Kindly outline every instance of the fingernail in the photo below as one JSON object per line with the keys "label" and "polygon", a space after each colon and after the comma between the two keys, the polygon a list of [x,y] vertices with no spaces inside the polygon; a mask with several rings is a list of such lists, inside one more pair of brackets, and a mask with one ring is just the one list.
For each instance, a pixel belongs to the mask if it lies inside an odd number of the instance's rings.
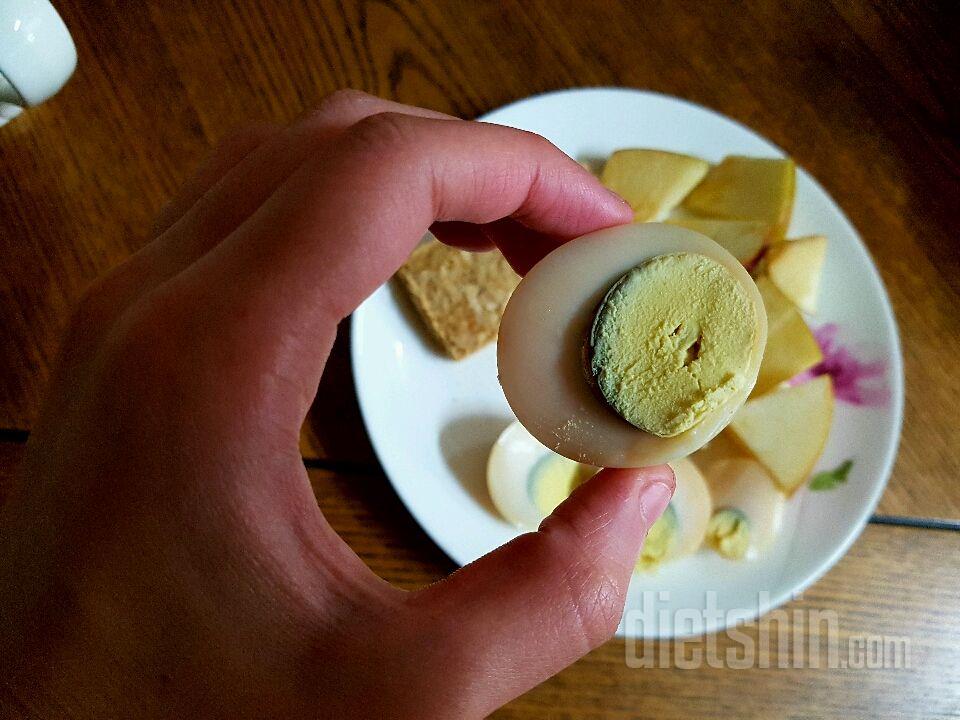
{"label": "fingernail", "polygon": [[674,488],[660,482],[654,482],[643,487],[639,496],[641,513],[648,529],[653,525],[666,509],[673,495]]}
{"label": "fingernail", "polygon": [[603,189],[608,197],[614,202],[617,211],[619,215],[631,221],[633,217],[633,210],[625,200],[618,194],[608,188],[604,187]]}

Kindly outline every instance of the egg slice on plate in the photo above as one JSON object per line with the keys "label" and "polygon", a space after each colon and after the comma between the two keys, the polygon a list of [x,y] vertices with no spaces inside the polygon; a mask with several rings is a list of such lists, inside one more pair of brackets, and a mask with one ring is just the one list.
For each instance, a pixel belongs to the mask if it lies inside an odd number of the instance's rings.
{"label": "egg slice on plate", "polygon": [[540,261],[519,284],[502,317],[498,340],[498,367],[502,389],[517,418],[538,441],[568,459],[594,466],[619,467],[649,466],[683,458],[701,447],[726,426],[755,384],[766,339],[766,318],[758,289],[742,265],[728,252],[707,237],[681,227],[650,223],[607,228],[564,244]]}
{"label": "egg slice on plate", "polygon": [[495,507],[508,522],[522,529],[533,530],[580,484],[597,472],[599,468],[579,463],[552,452],[535,439],[519,422],[513,422],[503,431],[494,445],[488,458],[487,473],[488,489]]}
{"label": "egg slice on plate", "polygon": [[706,540],[709,545],[726,558],[751,560],[761,557],[783,528],[786,499],[760,464],[754,460],[745,458],[732,458],[711,464],[708,478],[715,509],[707,527]]}
{"label": "egg slice on plate", "polygon": [[[487,470],[488,488],[495,507],[507,521],[521,529],[534,530],[578,485],[592,477],[599,469],[564,458],[544,447],[518,422],[514,422],[503,431],[491,450]],[[637,565],[638,569],[648,570],[657,565],[695,552],[703,542],[712,508],[710,493],[702,475],[690,460],[683,459],[670,463],[676,477],[677,490],[666,511],[650,530]]]}
{"label": "egg slice on plate", "polygon": [[661,564],[689,555],[697,551],[703,543],[712,509],[712,499],[707,483],[695,464],[687,458],[670,462],[676,478],[676,490],[666,510],[649,531],[637,563],[637,570],[650,570]]}

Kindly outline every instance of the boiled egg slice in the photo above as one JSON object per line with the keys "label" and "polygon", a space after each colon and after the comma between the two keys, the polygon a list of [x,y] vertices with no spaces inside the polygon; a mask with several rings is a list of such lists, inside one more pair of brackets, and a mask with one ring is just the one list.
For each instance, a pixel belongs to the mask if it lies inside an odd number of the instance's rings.
{"label": "boiled egg slice", "polygon": [[[725,427],[755,385],[766,337],[766,316],[755,284],[741,264],[721,246],[697,232],[671,225],[648,223],[609,228],[579,238],[557,248],[532,268],[513,293],[500,324],[497,353],[501,387],[517,418],[537,440],[561,456],[590,466],[639,467],[673,461],[695,452]],[[705,320],[698,313],[715,309],[689,302],[701,272],[722,279],[739,299],[738,328],[749,322],[748,340],[731,341],[723,331],[709,335],[712,328],[694,327],[672,309],[691,315],[692,325]],[[703,397],[697,397],[699,364],[716,357],[725,342],[732,342],[741,362],[722,387],[705,387]],[[658,371],[650,349],[663,350],[667,366],[685,348],[679,373],[688,372],[684,407],[663,406],[673,378]],[[665,316],[651,339],[633,334],[614,301],[628,306],[632,297],[631,312],[646,313],[647,331],[658,322],[661,305]],[[635,364],[651,365],[649,382],[615,374],[630,372]],[[673,412],[685,422],[673,422]],[[668,343],[683,343],[675,349]]]}
{"label": "boiled egg slice", "polygon": [[576,462],[550,451],[534,438],[520,423],[515,421],[503,431],[494,445],[489,456],[487,468],[488,491],[495,507],[506,520],[521,529],[533,530],[580,484],[597,472],[598,468]]}
{"label": "boiled egg slice", "polygon": [[[487,476],[489,493],[497,510],[509,522],[521,530],[535,530],[545,518],[581,484],[593,476],[599,468],[572,461],[551,451],[534,438],[519,422],[514,422],[504,430],[492,448],[488,461]],[[683,459],[670,464],[676,476],[677,489],[666,511],[650,530],[637,564],[637,569],[648,570],[660,564],[693,553],[702,545],[712,508],[710,493],[702,475],[691,460]]]}
{"label": "boiled egg slice", "polygon": [[762,466],[754,460],[745,458],[732,458],[712,463],[709,468],[708,482],[714,501],[714,510],[707,528],[706,543],[724,557],[736,560],[753,560],[759,558],[767,551],[783,528],[786,500]]}
{"label": "boiled egg slice", "polygon": [[648,571],[662,564],[691,554],[697,551],[703,543],[712,509],[712,499],[707,483],[695,464],[688,459],[681,459],[669,463],[675,474],[676,488],[673,498],[663,514],[650,529],[637,562],[637,570]]}

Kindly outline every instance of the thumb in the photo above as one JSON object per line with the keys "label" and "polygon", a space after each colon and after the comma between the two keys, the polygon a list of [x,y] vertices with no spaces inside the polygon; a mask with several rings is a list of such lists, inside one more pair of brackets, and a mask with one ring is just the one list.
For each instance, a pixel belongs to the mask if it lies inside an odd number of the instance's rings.
{"label": "thumb", "polygon": [[549,677],[610,638],[620,622],[630,577],[647,531],[666,508],[676,485],[669,465],[640,469],[605,469],[581,486],[543,522],[537,532],[525,534],[453,574],[446,580],[420,592],[417,601],[448,676],[461,688],[470,687],[469,697],[461,697],[463,716],[484,715]]}

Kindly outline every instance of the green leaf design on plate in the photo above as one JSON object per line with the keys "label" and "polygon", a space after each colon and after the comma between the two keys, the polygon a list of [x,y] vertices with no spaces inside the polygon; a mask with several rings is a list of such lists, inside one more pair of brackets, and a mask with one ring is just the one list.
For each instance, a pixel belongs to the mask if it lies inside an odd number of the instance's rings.
{"label": "green leaf design on plate", "polygon": [[815,475],[811,480],[809,484],[810,489],[816,491],[821,491],[830,490],[840,486],[846,482],[850,471],[853,466],[853,459],[848,459],[836,468],[834,470],[821,472]]}

